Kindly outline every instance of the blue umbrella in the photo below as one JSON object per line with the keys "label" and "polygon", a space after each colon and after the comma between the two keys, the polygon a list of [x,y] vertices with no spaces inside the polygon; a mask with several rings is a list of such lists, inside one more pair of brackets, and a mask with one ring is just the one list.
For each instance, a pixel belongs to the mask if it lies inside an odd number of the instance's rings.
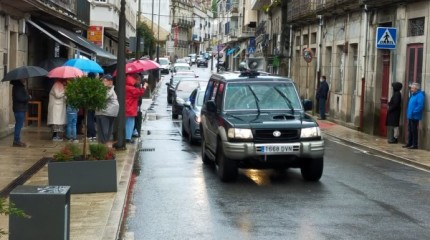
{"label": "blue umbrella", "polygon": [[104,71],[102,67],[96,62],[92,60],[87,59],[83,59],[79,58],[80,59],[70,59],[64,63],[64,66],[70,66],[75,67],[85,72],[90,73],[88,72],[99,73],[103,73]]}

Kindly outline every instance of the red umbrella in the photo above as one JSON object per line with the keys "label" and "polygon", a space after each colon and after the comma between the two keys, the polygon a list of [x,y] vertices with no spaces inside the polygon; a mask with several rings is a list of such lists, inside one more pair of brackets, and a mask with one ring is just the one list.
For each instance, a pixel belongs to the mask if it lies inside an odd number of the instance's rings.
{"label": "red umbrella", "polygon": [[[141,67],[135,64],[129,63],[127,63],[125,67],[125,73],[127,74],[136,73],[144,71]],[[115,77],[117,73],[117,70],[115,70],[112,75],[113,76]]]}
{"label": "red umbrella", "polygon": [[[155,69],[160,68],[160,65],[154,61],[150,60],[138,60],[127,63],[126,64],[125,69],[125,73],[128,74],[137,73],[141,72]],[[113,74],[113,76],[116,76],[116,69]]]}
{"label": "red umbrella", "polygon": [[47,76],[50,78],[71,78],[80,77],[84,75],[83,71],[75,67],[67,66],[61,66],[53,69],[49,72]]}
{"label": "red umbrella", "polygon": [[160,68],[160,65],[156,62],[152,60],[137,60],[133,62],[131,62],[139,66],[143,69],[143,71],[151,70],[155,69]]}

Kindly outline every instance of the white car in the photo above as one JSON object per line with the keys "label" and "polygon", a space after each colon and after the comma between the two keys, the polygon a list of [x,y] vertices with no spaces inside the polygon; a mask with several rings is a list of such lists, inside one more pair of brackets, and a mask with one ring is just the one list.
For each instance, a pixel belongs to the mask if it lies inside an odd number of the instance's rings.
{"label": "white car", "polygon": [[159,58],[160,70],[161,73],[164,74],[162,73],[168,74],[169,72],[170,66],[170,62],[168,58]]}

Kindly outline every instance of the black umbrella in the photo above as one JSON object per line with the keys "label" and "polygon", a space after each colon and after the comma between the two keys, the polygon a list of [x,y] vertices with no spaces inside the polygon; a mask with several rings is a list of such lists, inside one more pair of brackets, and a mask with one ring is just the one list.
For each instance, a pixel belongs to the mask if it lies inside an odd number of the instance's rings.
{"label": "black umbrella", "polygon": [[22,66],[10,71],[6,74],[2,80],[3,81],[9,81],[14,80],[25,79],[33,77],[45,76],[49,73],[46,70],[40,67],[36,66]]}
{"label": "black umbrella", "polygon": [[65,58],[48,58],[39,63],[38,66],[43,68],[48,71],[49,71],[57,67],[63,66],[63,64],[68,60]]}

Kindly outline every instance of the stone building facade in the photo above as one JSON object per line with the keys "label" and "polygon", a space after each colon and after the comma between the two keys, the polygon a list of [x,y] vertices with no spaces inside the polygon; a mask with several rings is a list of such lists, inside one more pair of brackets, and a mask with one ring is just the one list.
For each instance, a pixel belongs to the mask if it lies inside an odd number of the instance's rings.
{"label": "stone building facade", "polygon": [[[430,53],[428,46],[430,39],[428,34],[429,28],[428,24],[430,5],[430,1],[367,1],[345,0],[341,1],[323,0],[290,0],[288,4],[288,24],[293,27],[291,48],[292,58],[292,69],[291,76],[295,81],[303,98],[314,99],[319,77],[325,74],[330,85],[330,97],[328,101],[329,119],[349,127],[358,129],[367,133],[382,136],[386,135],[385,121],[388,108],[388,102],[392,94],[391,83],[400,81],[403,85],[403,108],[401,124],[401,138],[405,142],[407,129],[405,114],[409,92],[409,85],[414,82],[420,83],[423,91],[429,92],[430,88],[429,75],[430,62],[427,57]],[[377,43],[381,43],[381,37],[377,35],[377,28],[393,28],[397,30],[395,49],[382,49],[377,47]],[[430,139],[426,138],[429,133],[429,98],[426,98],[424,117],[419,127],[419,140],[421,148],[430,149]],[[311,60],[303,58],[307,53],[311,53]]]}

